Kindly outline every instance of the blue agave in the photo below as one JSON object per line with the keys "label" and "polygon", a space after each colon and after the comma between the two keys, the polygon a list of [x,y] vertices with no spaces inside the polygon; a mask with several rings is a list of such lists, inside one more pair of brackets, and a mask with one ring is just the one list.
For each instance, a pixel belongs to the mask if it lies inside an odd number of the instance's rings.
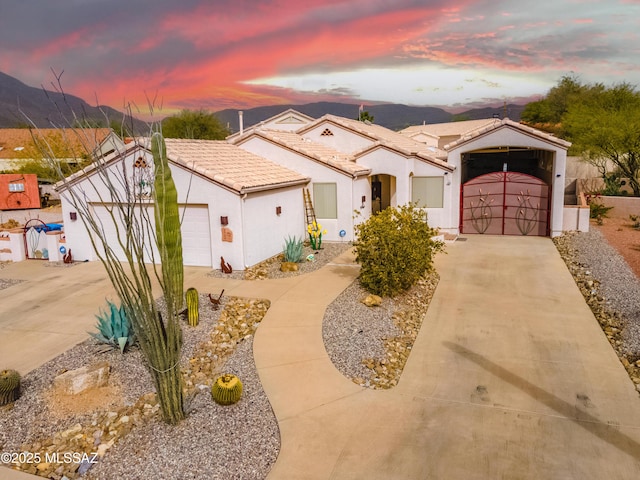
{"label": "blue agave", "polygon": [[90,335],[101,343],[107,344],[119,349],[123,354],[126,347],[133,345],[135,338],[131,324],[125,312],[124,306],[118,308],[112,302],[107,301],[108,307],[108,311],[104,312],[100,309],[100,315],[96,315],[98,322],[96,326],[98,333],[90,333]]}

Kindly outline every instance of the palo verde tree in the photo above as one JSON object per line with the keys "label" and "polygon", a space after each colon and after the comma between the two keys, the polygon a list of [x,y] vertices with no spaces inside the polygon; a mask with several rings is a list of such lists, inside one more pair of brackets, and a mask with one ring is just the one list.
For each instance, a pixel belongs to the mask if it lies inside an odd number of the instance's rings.
{"label": "palo verde tree", "polygon": [[597,167],[610,192],[619,189],[621,179],[626,179],[635,196],[640,196],[640,92],[633,86],[626,82],[608,87],[601,83],[584,84],[575,76],[563,76],[544,99],[528,104],[522,115],[522,120],[535,127],[547,130],[573,142],[569,153],[582,156],[583,160]]}
{"label": "palo verde tree", "polygon": [[[567,112],[563,117],[563,127],[572,143],[574,150],[580,153],[585,160],[599,168],[604,179],[613,177],[626,179],[635,196],[640,196],[640,94],[635,87],[627,83],[622,83],[609,88],[601,84],[593,85],[587,94],[570,104]],[[607,160],[614,168],[614,172],[607,172]]]}
{"label": "palo verde tree", "polygon": [[[52,145],[34,127],[33,140],[59,175],[58,192],[73,207],[89,233],[89,239],[131,321],[156,389],[163,419],[170,424],[176,424],[185,417],[183,384],[179,365],[182,342],[182,334],[177,312],[183,302],[182,291],[183,272],[180,227],[175,187],[168,167],[162,135],[152,128],[151,145],[154,160],[155,178],[153,190],[142,194],[131,167],[125,160],[132,155],[146,155],[149,145],[149,138],[139,138],[127,146],[113,145],[119,155],[93,157],[91,165],[85,170],[85,180],[80,184],[60,170]],[[62,136],[75,135],[74,140],[68,138],[69,144],[81,144],[87,147],[87,154],[95,143],[90,129],[61,129]],[[95,215],[87,198],[95,199],[106,208],[108,219],[102,219]],[[159,305],[153,287],[154,279],[159,284],[165,299],[165,308]],[[117,231],[116,239],[108,237],[106,231]],[[161,257],[151,247],[152,243],[156,245]],[[120,258],[116,249],[123,253],[125,259]]]}
{"label": "palo verde tree", "polygon": [[214,114],[202,109],[194,111],[185,109],[175,115],[165,118],[162,122],[162,127],[163,135],[167,138],[202,139],[209,140],[223,140],[231,133]]}

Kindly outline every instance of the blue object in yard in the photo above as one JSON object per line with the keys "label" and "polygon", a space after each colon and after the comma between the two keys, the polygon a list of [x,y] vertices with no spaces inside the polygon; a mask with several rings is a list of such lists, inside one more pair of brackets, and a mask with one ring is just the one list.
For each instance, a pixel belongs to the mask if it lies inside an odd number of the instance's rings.
{"label": "blue object in yard", "polygon": [[45,232],[52,231],[58,231],[62,230],[63,224],[49,223],[50,224],[39,225],[35,225],[30,228],[34,229],[39,233],[43,231]]}

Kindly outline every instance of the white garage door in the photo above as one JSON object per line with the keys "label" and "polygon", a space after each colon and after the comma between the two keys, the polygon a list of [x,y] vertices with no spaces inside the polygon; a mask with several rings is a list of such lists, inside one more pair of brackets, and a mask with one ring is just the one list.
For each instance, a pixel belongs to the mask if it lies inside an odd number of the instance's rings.
{"label": "white garage door", "polygon": [[[211,241],[208,209],[207,205],[188,205],[180,207],[180,213],[182,220],[181,226],[183,250],[183,265],[212,267]],[[101,223],[110,246],[121,260],[125,260],[125,255],[117,239],[116,227],[107,209],[104,205],[93,204],[95,218]],[[153,229],[155,228],[153,207],[149,206],[147,213]],[[153,249],[156,262],[159,257],[155,246],[151,239],[146,242]],[[149,254],[146,261],[151,261]]]}

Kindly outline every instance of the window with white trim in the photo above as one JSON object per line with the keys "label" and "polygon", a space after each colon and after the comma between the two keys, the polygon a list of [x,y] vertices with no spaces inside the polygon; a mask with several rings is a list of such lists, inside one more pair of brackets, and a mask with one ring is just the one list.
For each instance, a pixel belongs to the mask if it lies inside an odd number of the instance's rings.
{"label": "window with white trim", "polygon": [[24,184],[22,183],[9,183],[9,191],[12,192],[24,192],[25,190]]}
{"label": "window with white trim", "polygon": [[425,208],[443,208],[443,195],[444,179],[442,176],[434,177],[414,177],[412,179],[412,202],[417,204],[418,207]]}
{"label": "window with white trim", "polygon": [[313,204],[316,218],[325,219],[337,219],[337,183],[313,183]]}

